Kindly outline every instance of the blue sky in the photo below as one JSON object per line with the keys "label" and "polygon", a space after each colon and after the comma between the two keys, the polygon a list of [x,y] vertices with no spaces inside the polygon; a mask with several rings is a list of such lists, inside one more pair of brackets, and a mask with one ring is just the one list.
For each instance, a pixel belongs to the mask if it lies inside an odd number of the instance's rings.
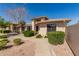
{"label": "blue sky", "polygon": [[68,18],[72,20],[69,24],[71,25],[72,24],[78,23],[79,19],[79,4],[75,3],[76,4],[72,3],[73,4],[67,3],[35,3],[21,4],[16,3],[12,4],[8,4],[4,3],[6,4],[0,4],[0,16],[4,17],[6,20],[9,20],[9,18],[5,12],[8,8],[9,9],[20,7],[25,7],[26,8],[26,12],[27,14],[25,20],[27,22],[31,22],[31,18],[41,16],[48,16],[48,18],[53,19],[54,18],[58,18],[56,19],[61,18]]}

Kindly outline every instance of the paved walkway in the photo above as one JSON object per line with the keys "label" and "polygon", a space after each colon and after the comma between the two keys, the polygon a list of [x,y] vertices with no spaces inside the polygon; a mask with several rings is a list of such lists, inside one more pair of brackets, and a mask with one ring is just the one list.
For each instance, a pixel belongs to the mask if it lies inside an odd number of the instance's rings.
{"label": "paved walkway", "polygon": [[[35,56],[73,56],[73,54],[68,45],[65,40],[64,44],[60,45],[55,46],[57,45],[52,45],[48,43],[48,39],[44,38],[42,39],[35,39],[36,45]],[[34,41],[34,40],[33,39],[33,41]]]}
{"label": "paved walkway", "polygon": [[[53,50],[55,52],[56,56],[73,56],[73,54],[68,45],[65,40],[64,44],[60,45],[55,46],[57,45],[50,45],[51,51]],[[52,53],[52,55],[53,55],[53,54]]]}
{"label": "paved walkway", "polygon": [[36,44],[35,47],[35,56],[73,56],[73,54],[70,49],[66,42],[64,44],[55,46],[56,45],[51,45],[48,43],[48,39],[46,38],[42,38],[40,39],[32,37],[28,38],[30,37],[25,37],[21,34],[22,35],[18,35],[10,37],[9,36],[9,40],[13,40],[15,38],[22,38],[24,40],[28,40],[34,42]]}
{"label": "paved walkway", "polygon": [[[30,37],[25,38],[27,37],[25,37],[21,34],[19,35],[9,37],[9,40],[13,41],[13,39],[18,38],[22,38],[23,40],[27,40],[32,41],[36,43],[35,56],[50,56],[51,55],[50,51],[49,47],[50,49],[50,44],[49,44],[47,39],[45,38],[41,38],[41,39],[33,37],[28,38]],[[52,49],[52,55],[55,55],[54,51]]]}
{"label": "paved walkway", "polygon": [[[35,56],[51,56],[50,49],[49,50],[50,46],[48,43],[48,40],[43,38],[44,39],[35,39],[36,45]],[[55,55],[54,51],[52,51],[53,55]]]}

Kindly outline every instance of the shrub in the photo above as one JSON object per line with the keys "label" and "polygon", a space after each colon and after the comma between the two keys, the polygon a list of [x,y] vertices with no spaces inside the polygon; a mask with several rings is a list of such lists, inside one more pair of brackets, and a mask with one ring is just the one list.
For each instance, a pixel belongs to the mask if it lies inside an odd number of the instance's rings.
{"label": "shrub", "polygon": [[46,35],[44,38],[48,38]]}
{"label": "shrub", "polygon": [[34,36],[34,31],[24,31],[23,33],[25,37],[29,37]]}
{"label": "shrub", "polygon": [[2,30],[0,30],[0,33],[2,33]]}
{"label": "shrub", "polygon": [[10,33],[12,31],[8,30],[0,30],[0,33]]}
{"label": "shrub", "polygon": [[64,32],[58,31],[54,32],[49,32],[47,33],[48,37],[48,40],[50,44],[55,44],[53,45],[62,44],[64,43],[64,36],[65,36]]}
{"label": "shrub", "polygon": [[0,30],[0,33],[4,33],[4,30]]}
{"label": "shrub", "polygon": [[37,31],[33,31],[35,36],[37,34],[39,33]]}
{"label": "shrub", "polygon": [[0,38],[7,38],[7,35],[0,35]]}
{"label": "shrub", "polygon": [[0,40],[0,50],[4,49],[7,44],[7,41],[3,40]]}
{"label": "shrub", "polygon": [[43,37],[39,34],[35,37],[37,38],[41,38]]}
{"label": "shrub", "polygon": [[4,33],[10,33],[12,31],[8,30],[4,30]]}
{"label": "shrub", "polygon": [[5,38],[4,38],[3,41],[6,41],[8,44],[9,40]]}
{"label": "shrub", "polygon": [[16,45],[20,45],[21,43],[21,39],[19,38],[17,38],[13,40],[15,46]]}

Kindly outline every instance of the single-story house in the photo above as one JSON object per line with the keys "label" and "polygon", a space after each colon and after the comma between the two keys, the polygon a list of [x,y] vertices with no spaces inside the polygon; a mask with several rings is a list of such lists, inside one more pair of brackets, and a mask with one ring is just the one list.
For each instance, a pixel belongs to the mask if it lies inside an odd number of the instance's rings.
{"label": "single-story house", "polygon": [[33,31],[37,31],[38,33],[44,36],[48,33],[46,32],[57,31],[61,31],[65,32],[66,31],[66,27],[67,23],[71,20],[69,19],[48,19],[48,18],[43,16],[43,17],[34,18],[32,21],[32,29]]}

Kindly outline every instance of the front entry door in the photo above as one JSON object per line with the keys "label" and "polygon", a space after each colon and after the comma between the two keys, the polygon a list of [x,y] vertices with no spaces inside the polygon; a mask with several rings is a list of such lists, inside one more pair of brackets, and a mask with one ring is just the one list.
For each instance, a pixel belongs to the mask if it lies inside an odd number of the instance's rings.
{"label": "front entry door", "polygon": [[36,30],[38,33],[39,27],[39,26],[36,26]]}

